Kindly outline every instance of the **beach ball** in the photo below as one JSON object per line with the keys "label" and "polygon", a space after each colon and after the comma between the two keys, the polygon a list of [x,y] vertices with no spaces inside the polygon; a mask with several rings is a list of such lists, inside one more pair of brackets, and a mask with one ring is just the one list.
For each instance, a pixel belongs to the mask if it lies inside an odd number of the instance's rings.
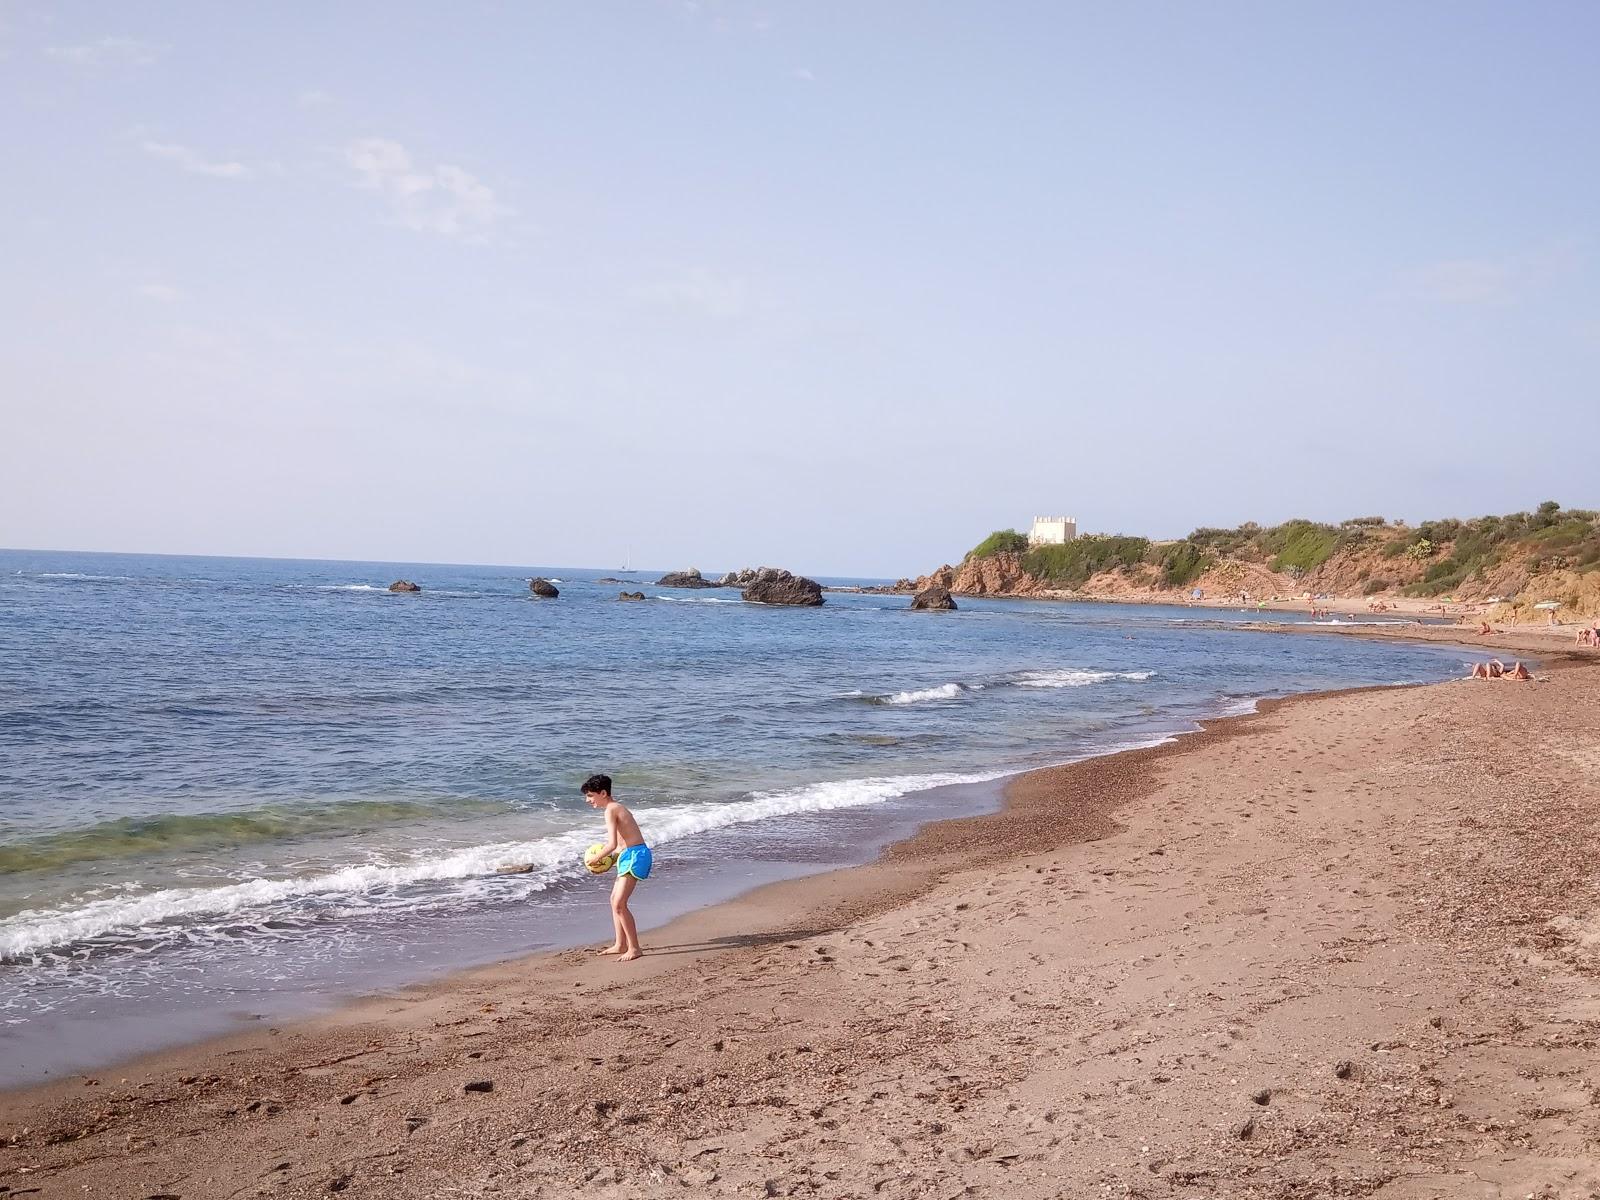
{"label": "beach ball", "polygon": [[590,873],[598,875],[608,872],[615,864],[615,855],[602,855],[603,845],[599,843],[594,843],[586,850],[583,857],[583,864]]}

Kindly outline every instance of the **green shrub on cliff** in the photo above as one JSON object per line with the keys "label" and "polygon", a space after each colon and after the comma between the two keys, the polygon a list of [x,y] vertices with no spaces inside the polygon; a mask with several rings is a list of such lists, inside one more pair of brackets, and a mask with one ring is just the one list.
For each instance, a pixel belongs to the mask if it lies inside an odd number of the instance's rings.
{"label": "green shrub on cliff", "polygon": [[1273,529],[1267,543],[1274,554],[1270,564],[1274,571],[1303,572],[1312,571],[1330,558],[1342,541],[1339,528],[1296,518]]}
{"label": "green shrub on cliff", "polygon": [[1077,587],[1099,572],[1139,566],[1144,563],[1150,550],[1150,542],[1147,538],[1098,535],[1087,535],[1064,544],[1040,546],[1028,550],[1023,559],[1023,566],[1029,573],[1061,587]]}
{"label": "green shrub on cliff", "polygon": [[1026,536],[1013,529],[1006,529],[993,532],[968,553],[967,558],[982,559],[1001,552],[1025,553],[1028,549],[1028,541]]}
{"label": "green shrub on cliff", "polygon": [[1170,588],[1186,587],[1206,571],[1215,562],[1212,555],[1192,542],[1184,540],[1153,548],[1150,554],[1150,561],[1159,568],[1163,586]]}

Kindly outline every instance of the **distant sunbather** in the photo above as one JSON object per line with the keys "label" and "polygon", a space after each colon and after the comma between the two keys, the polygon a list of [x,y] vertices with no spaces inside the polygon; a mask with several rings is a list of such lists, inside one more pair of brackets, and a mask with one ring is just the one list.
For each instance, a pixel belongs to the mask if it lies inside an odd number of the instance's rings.
{"label": "distant sunbather", "polygon": [[1517,661],[1512,668],[1505,672],[1502,677],[1510,680],[1527,681],[1532,680],[1533,676],[1521,662]]}

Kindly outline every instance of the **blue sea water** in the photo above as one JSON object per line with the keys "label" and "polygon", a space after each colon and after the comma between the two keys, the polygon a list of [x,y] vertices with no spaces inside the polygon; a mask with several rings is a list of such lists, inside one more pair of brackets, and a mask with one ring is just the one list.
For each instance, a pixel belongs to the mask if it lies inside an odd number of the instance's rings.
{"label": "blue sea water", "polygon": [[[733,591],[671,591],[650,583],[660,572],[630,574],[650,601],[621,603],[607,571],[0,551],[0,1052],[0,1082],[14,1081],[176,1035],[210,1029],[224,1014],[273,1015],[318,1000],[581,936],[608,930],[577,856],[599,827],[576,787],[591,771],[608,771],[658,851],[658,917],[758,880],[859,860],[924,819],[995,802],[986,781],[1023,769],[1164,739],[1265,696],[1343,686],[1428,681],[1459,673],[1462,653],[1446,647],[1265,634],[1193,625],[1231,614],[1183,608],[963,600],[959,613],[908,613],[904,597],[834,593],[820,610],[745,605]],[[536,600],[527,590],[534,574],[558,580],[559,600]],[[420,595],[388,593],[397,577],[421,583]],[[533,864],[526,875],[494,874],[505,863]]]}

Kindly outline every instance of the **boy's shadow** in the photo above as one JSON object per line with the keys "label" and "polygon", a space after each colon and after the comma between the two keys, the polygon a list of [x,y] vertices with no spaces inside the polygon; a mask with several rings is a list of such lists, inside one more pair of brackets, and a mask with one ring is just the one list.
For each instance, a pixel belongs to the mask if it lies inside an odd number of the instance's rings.
{"label": "boy's shadow", "polygon": [[660,946],[647,944],[645,948],[647,956],[651,957],[671,954],[702,953],[715,950],[742,949],[773,945],[800,940],[832,932],[831,928],[797,928],[779,931],[730,935],[698,941]]}

